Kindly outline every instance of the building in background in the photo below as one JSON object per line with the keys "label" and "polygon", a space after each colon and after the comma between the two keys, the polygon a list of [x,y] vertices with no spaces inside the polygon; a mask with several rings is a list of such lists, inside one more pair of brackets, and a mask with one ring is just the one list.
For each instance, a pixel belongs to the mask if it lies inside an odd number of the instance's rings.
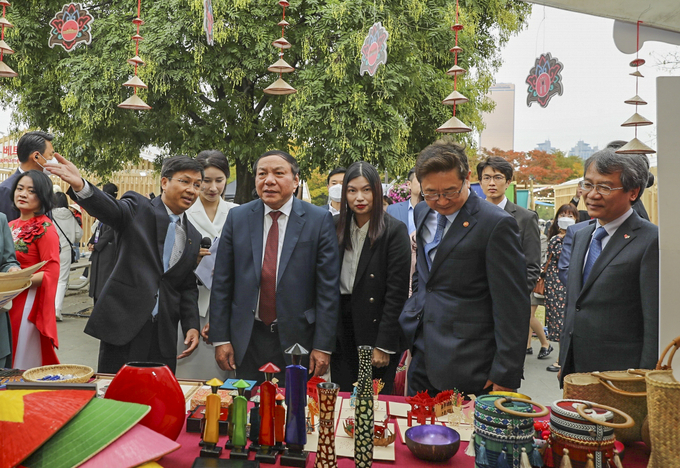
{"label": "building in background", "polygon": [[552,154],[556,152],[556,148],[555,148],[551,146],[551,142],[550,140],[546,140],[542,143],[538,143],[535,149],[541,151],[545,152],[549,154]]}
{"label": "building in background", "polygon": [[589,144],[581,140],[579,140],[575,147],[571,148],[567,156],[577,156],[584,160],[588,158],[594,153],[598,151],[598,147],[591,148]]}
{"label": "building in background", "polygon": [[485,127],[480,136],[479,143],[479,147],[488,149],[497,148],[507,151],[514,151],[514,131],[515,109],[515,84],[500,83],[491,87],[487,96],[489,98],[497,104],[494,111],[490,113],[483,113],[482,117]]}

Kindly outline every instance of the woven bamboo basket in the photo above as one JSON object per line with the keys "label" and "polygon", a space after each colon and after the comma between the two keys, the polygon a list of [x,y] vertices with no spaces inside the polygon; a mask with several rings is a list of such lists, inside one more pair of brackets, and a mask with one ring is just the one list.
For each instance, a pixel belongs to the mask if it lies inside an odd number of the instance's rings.
{"label": "woven bamboo basket", "polygon": [[[680,430],[680,411],[678,411],[678,402],[680,402],[680,384],[673,375],[671,364],[675,353],[680,345],[680,337],[676,337],[664,350],[657,365],[657,370],[646,373],[647,397],[649,428],[652,450],[647,468],[657,468],[680,467]],[[667,364],[663,364],[665,357],[669,351]]]}
{"label": "woven bamboo basket", "polygon": [[[81,365],[63,364],[38,367],[30,369],[24,372],[23,377],[26,382],[50,383],[87,383],[94,373],[93,369],[87,366]],[[69,379],[44,381],[40,379],[46,376],[55,374],[66,375],[74,375],[74,377]]]}

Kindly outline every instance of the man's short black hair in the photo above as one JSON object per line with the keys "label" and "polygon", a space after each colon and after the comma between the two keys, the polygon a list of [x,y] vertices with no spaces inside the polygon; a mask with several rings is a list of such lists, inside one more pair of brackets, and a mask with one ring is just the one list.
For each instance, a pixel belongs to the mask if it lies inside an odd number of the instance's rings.
{"label": "man's short black hair", "polygon": [[163,162],[161,173],[161,177],[169,179],[176,173],[182,171],[200,172],[202,179],[204,175],[203,165],[200,162],[185,155],[178,155],[167,158]]}
{"label": "man's short black hair", "polygon": [[19,140],[17,144],[17,157],[21,163],[26,163],[28,160],[30,155],[36,151],[37,151],[43,154],[46,148],[46,141],[52,141],[54,137],[53,135],[42,131],[32,131],[24,134]]}
{"label": "man's short black hair", "polygon": [[407,179],[409,182],[413,180],[413,179],[416,175],[416,172],[415,167],[408,172]]}
{"label": "man's short black hair", "polygon": [[290,164],[293,176],[294,177],[299,174],[299,165],[295,158],[288,153],[282,150],[271,150],[264,153],[257,159],[253,165],[253,173],[256,174],[257,172],[257,166],[259,162],[262,158],[275,155],[280,157],[287,161]]}
{"label": "man's short black hair", "polygon": [[345,174],[346,172],[346,168],[344,167],[338,167],[330,171],[330,172],[327,177],[327,186],[330,182],[330,178],[335,175],[338,174]]}
{"label": "man's short black hair", "polygon": [[478,179],[482,180],[482,175],[484,171],[487,167],[490,167],[496,171],[502,173],[505,177],[507,181],[511,181],[513,176],[513,168],[511,164],[507,161],[501,157],[497,156],[492,156],[480,162],[477,166],[477,173]]}
{"label": "man's short black hair", "polygon": [[105,194],[106,193],[114,198],[117,198],[118,194],[118,186],[112,183],[107,183],[103,185],[102,190]]}
{"label": "man's short black hair", "polygon": [[49,177],[40,171],[34,170],[30,170],[25,172],[14,182],[10,196],[11,197],[12,205],[18,212],[19,210],[14,203],[14,195],[18,185],[24,178],[28,177],[32,179],[33,183],[33,189],[40,202],[41,208],[35,212],[35,216],[44,214],[52,210],[54,199],[53,184]]}

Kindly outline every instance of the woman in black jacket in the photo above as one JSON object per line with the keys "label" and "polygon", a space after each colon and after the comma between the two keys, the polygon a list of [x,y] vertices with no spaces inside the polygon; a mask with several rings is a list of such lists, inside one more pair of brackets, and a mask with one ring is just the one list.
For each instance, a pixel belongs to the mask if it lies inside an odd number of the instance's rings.
{"label": "woman in black jacket", "polygon": [[339,242],[341,265],[340,285],[341,299],[341,319],[339,324],[337,349],[331,360],[331,380],[339,384],[342,391],[351,391],[358,374],[358,357],[357,346],[368,345],[373,347],[373,378],[381,378],[385,384],[383,393],[391,393],[397,366],[403,346],[398,319],[408,295],[411,248],[406,225],[387,214],[382,209],[383,193],[379,175],[375,167],[365,162],[355,162],[348,168],[343,181],[340,214],[336,216],[336,230]]}

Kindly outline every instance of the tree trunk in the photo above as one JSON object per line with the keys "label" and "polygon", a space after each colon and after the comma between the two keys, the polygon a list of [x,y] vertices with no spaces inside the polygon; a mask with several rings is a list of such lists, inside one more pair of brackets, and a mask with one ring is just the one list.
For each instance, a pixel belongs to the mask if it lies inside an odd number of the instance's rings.
{"label": "tree trunk", "polygon": [[253,200],[253,190],[255,186],[254,176],[251,172],[251,164],[242,162],[240,159],[236,159],[236,166],[237,184],[234,203],[243,204]]}

